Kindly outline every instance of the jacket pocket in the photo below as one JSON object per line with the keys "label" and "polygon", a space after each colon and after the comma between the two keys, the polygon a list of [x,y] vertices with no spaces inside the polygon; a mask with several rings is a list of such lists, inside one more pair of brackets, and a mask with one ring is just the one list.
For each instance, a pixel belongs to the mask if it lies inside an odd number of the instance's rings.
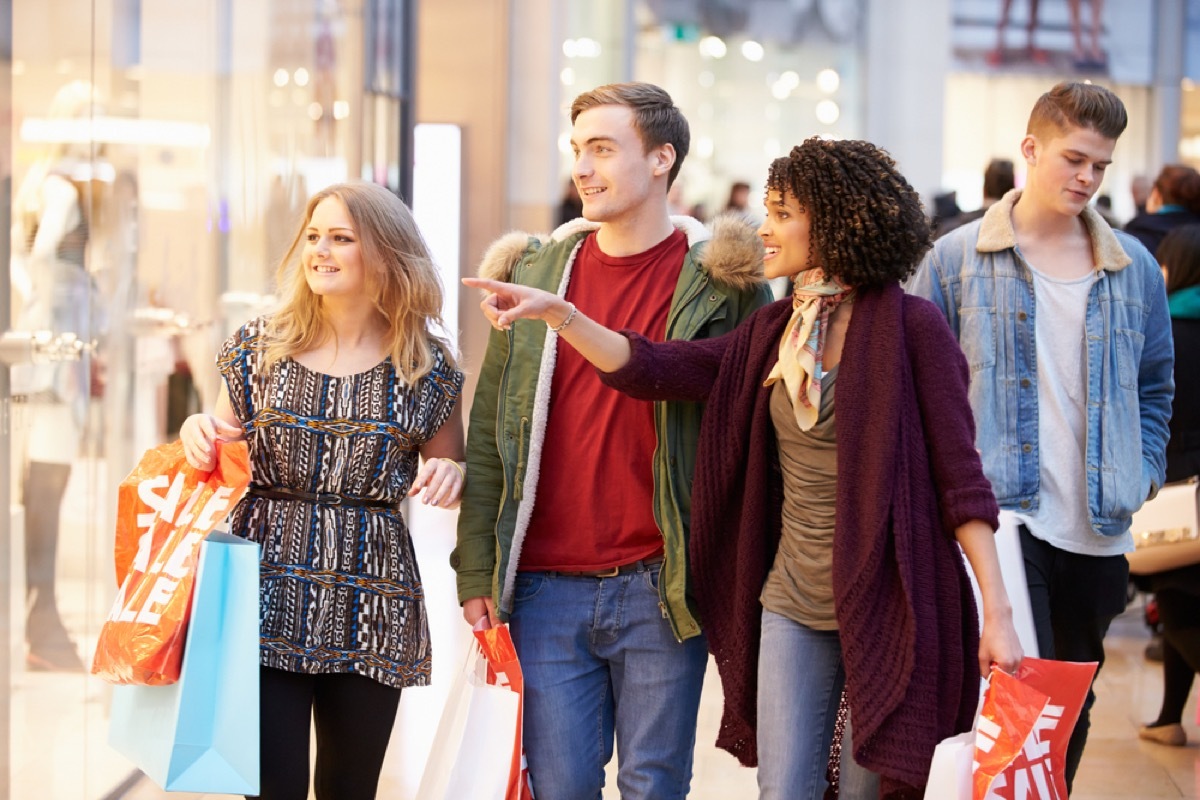
{"label": "jacket pocket", "polygon": [[1118,382],[1121,388],[1137,391],[1138,386],[1139,367],[1145,339],[1144,335],[1139,331],[1128,329],[1114,329],[1114,338],[1116,347]]}
{"label": "jacket pocket", "polygon": [[996,330],[995,309],[986,307],[960,309],[960,345],[972,373],[995,366],[996,361]]}

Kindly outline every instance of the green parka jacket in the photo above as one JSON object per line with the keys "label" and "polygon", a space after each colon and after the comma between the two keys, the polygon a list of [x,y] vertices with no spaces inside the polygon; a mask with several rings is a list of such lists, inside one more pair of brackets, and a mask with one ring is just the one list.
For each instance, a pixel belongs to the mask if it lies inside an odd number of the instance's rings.
{"label": "green parka jacket", "polygon": [[[517,320],[510,330],[491,334],[471,409],[467,443],[467,479],[458,525],[457,545],[449,560],[456,571],[459,602],[491,595],[502,620],[512,612],[514,581],[535,498],[558,336],[538,320]],[[668,339],[704,339],[726,334],[771,298],[762,274],[762,246],[752,229],[739,219],[716,219],[711,230],[690,217],[672,217],[673,224],[687,235],[689,247],[670,307],[666,335]],[[697,636],[701,630],[689,599],[687,557],[691,485],[702,406],[695,403],[655,402],[654,515],[664,541],[664,560],[660,575],[660,605],[678,640]],[[513,232],[492,244],[478,270],[482,277],[525,284],[564,295],[579,245],[599,225],[580,219],[563,225],[546,238]]]}

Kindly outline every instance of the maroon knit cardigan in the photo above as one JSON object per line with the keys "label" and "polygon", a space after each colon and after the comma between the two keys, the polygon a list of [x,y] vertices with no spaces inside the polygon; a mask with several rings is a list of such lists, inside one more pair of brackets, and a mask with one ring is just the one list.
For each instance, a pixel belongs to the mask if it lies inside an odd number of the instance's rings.
{"label": "maroon knit cardigan", "polygon": [[[945,320],[933,305],[891,284],[880,290],[860,291],[844,344],[836,400],[838,481],[832,579],[858,763],[882,775],[883,796],[920,796],[937,742],[971,727],[979,690],[977,611],[953,530],[973,518],[998,525],[998,508],[974,445],[974,424],[967,396],[968,373],[965,359]],[[691,588],[722,682],[726,702],[717,744],[748,766],[756,765],[756,697],[761,605],[758,600],[781,535],[782,481],[765,380],[777,359],[778,343],[792,311],[790,298],[764,307],[731,334],[710,341],[652,343],[631,333],[632,359],[623,369],[601,377],[611,386],[646,399],[706,401],[693,487],[690,548]]]}

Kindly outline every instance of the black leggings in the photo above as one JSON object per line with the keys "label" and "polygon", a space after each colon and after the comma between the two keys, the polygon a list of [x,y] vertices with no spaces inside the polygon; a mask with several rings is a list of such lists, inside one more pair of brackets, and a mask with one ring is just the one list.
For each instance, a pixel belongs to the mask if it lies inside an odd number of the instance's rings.
{"label": "black leggings", "polygon": [[261,768],[260,800],[307,800],[309,785],[309,751],[311,723],[315,724],[317,751],[314,785],[317,800],[374,800],[380,773],[402,692],[356,674],[305,675],[262,666],[260,688],[261,727],[260,740]]}
{"label": "black leggings", "polygon": [[1163,657],[1164,691],[1162,707],[1154,725],[1179,724],[1192,687],[1194,674],[1200,670],[1200,601],[1194,593],[1182,591],[1174,588],[1159,589],[1156,595],[1160,619],[1163,625]]}

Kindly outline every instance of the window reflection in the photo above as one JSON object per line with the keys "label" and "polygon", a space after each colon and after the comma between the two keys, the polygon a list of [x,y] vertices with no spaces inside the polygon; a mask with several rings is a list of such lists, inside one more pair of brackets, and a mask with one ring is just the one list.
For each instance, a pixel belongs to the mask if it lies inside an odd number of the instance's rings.
{"label": "window reflection", "polygon": [[13,158],[11,250],[8,289],[15,327],[77,337],[85,346],[76,360],[31,365],[14,370],[10,457],[12,586],[0,584],[13,598],[8,685],[11,702],[0,751],[9,753],[10,797],[103,797],[130,776],[130,765],[105,746],[107,687],[85,672],[97,631],[113,596],[111,518],[116,485],[145,449],[173,437],[184,414],[213,403],[218,383],[212,355],[231,327],[268,308],[273,275],[310,193],[331,182],[363,176],[405,191],[411,123],[407,49],[412,5],[394,0],[272,0],[242,4],[221,0],[43,0],[12,4],[12,90],[6,106]]}

